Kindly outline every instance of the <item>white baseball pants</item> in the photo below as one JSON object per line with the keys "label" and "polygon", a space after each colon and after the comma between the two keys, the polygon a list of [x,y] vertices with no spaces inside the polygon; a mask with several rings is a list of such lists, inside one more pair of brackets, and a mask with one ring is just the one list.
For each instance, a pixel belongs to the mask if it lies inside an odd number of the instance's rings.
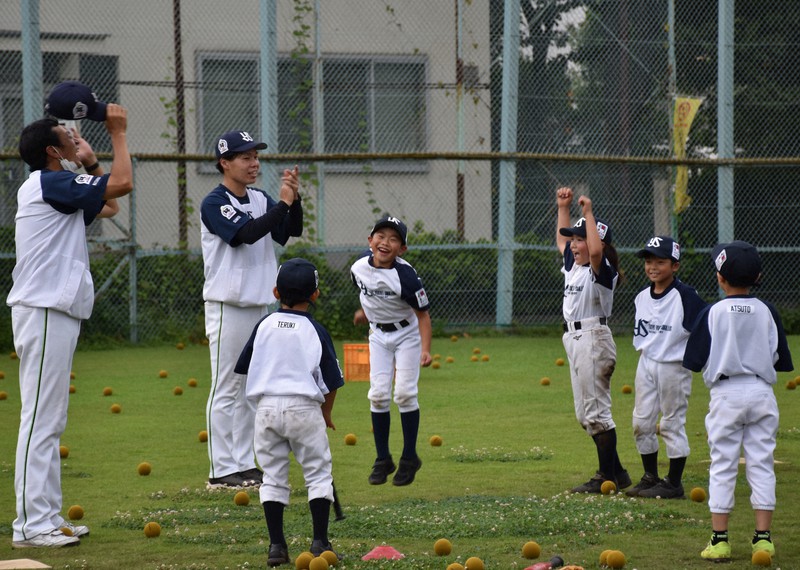
{"label": "white baseball pants", "polygon": [[370,408],[372,412],[381,413],[389,411],[392,398],[392,382],[394,378],[394,400],[401,414],[419,409],[418,398],[418,382],[420,373],[421,341],[416,317],[408,326],[396,331],[384,332],[372,325],[369,338],[370,352],[370,388],[367,396],[371,404]]}

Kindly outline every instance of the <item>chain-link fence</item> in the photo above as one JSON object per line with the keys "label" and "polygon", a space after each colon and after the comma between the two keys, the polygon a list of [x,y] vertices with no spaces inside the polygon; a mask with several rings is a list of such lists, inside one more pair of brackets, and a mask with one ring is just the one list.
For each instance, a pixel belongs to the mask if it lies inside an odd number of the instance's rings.
{"label": "chain-link fence", "polygon": [[[101,99],[121,103],[129,112],[129,147],[135,155],[135,194],[123,200],[121,213],[90,228],[98,303],[83,335],[137,339],[202,337],[202,265],[199,249],[199,204],[220,179],[211,156],[217,135],[231,129],[245,129],[268,144],[258,185],[274,195],[279,170],[299,162],[306,215],[304,237],[289,246],[323,265],[323,295],[317,316],[342,337],[356,333],[347,326],[358,300],[347,274],[349,262],[365,247],[370,225],[385,211],[403,218],[411,229],[408,257],[422,276],[432,300],[434,324],[442,329],[481,326],[551,326],[560,320],[562,278],[555,243],[555,188],[567,184],[592,197],[596,212],[612,225],[626,280],[616,296],[614,326],[625,330],[632,321],[634,295],[646,283],[641,262],[632,255],[653,233],[677,235],[685,251],[680,275],[710,300],[718,295],[708,252],[718,240],[745,239],[760,247],[766,274],[759,294],[780,306],[790,329],[800,329],[794,257],[800,248],[794,179],[798,173],[798,74],[800,14],[790,0],[715,2],[604,0],[443,1],[403,0],[241,0],[235,3],[98,0],[4,0],[0,46],[0,255],[6,268],[0,293],[7,294],[14,260],[13,223],[16,190],[28,172],[16,157],[17,136],[27,117],[39,118],[47,92],[61,80],[78,79],[91,86]],[[82,120],[81,132],[100,153],[111,149],[102,125]],[[675,160],[685,149],[688,180],[684,192]],[[687,120],[681,104],[696,106],[694,120]],[[3,326],[2,343],[10,345],[10,327]]]}

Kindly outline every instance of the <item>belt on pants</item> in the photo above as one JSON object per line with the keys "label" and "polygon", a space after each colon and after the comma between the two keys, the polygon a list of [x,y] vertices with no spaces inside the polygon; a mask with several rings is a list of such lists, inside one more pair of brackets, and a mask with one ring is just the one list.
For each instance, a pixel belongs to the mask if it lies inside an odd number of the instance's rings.
{"label": "belt on pants", "polygon": [[593,318],[584,319],[583,321],[579,321],[563,322],[563,332],[572,332],[586,328],[596,323],[603,325],[607,325],[607,317],[591,317]]}
{"label": "belt on pants", "polygon": [[404,319],[396,323],[373,323],[375,326],[377,328],[383,332],[392,332],[400,330],[410,325],[410,321]]}

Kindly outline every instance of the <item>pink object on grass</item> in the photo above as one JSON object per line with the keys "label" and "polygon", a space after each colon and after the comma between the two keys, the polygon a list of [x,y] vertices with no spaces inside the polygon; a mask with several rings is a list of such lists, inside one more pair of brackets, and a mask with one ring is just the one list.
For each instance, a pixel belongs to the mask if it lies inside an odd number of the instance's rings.
{"label": "pink object on grass", "polygon": [[382,546],[377,546],[361,558],[365,561],[376,559],[386,559],[395,560],[404,558],[404,555],[391,546],[386,545]]}

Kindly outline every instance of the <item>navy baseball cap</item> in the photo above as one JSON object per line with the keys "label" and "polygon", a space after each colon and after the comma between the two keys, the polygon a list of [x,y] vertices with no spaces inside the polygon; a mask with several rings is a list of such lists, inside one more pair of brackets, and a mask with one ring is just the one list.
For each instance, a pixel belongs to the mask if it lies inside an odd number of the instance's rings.
{"label": "navy baseball cap", "polygon": [[217,141],[215,151],[217,160],[228,154],[244,152],[255,149],[262,150],[267,148],[267,144],[263,142],[255,141],[247,131],[233,130],[225,133],[220,136]]}
{"label": "navy baseball cap", "polygon": [[[560,228],[559,231],[561,235],[569,237],[576,236],[586,238],[586,233],[585,218],[581,217],[571,228]],[[596,218],[596,224],[598,233],[602,241],[610,244],[612,240],[611,228],[607,223],[599,218]]]}
{"label": "navy baseball cap", "polygon": [[314,264],[303,258],[293,258],[284,262],[279,268],[277,276],[276,285],[282,300],[291,300],[295,302],[309,300],[319,286],[319,274]]}
{"label": "navy baseball cap", "polygon": [[636,252],[636,256],[642,258],[651,255],[663,259],[670,259],[674,262],[680,262],[680,244],[670,237],[666,236],[655,236],[650,239],[644,248]]}
{"label": "navy baseball cap", "polygon": [[398,232],[401,239],[402,245],[406,245],[407,235],[407,226],[398,218],[392,216],[386,215],[379,220],[374,226],[370,234],[371,237],[377,230],[384,228],[391,228]]}
{"label": "navy baseball cap", "polygon": [[67,120],[80,120],[86,118],[95,121],[105,121],[107,104],[99,100],[94,92],[87,86],[77,81],[65,81],[55,86],[48,96],[45,105],[45,112],[57,118]]}
{"label": "navy baseball cap", "polygon": [[748,242],[736,240],[729,243],[719,244],[713,248],[711,256],[717,270],[733,287],[750,287],[759,284],[762,268],[762,261],[756,248]]}

